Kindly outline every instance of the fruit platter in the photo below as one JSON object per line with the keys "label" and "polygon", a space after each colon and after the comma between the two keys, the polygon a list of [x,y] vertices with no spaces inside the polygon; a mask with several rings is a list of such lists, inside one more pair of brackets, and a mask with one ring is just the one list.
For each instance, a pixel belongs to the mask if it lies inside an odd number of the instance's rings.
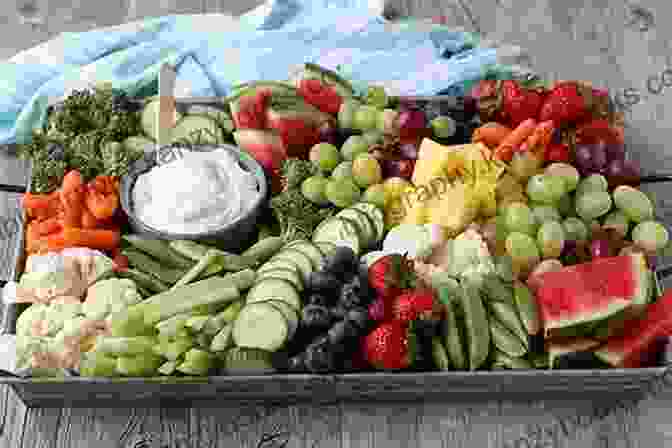
{"label": "fruit platter", "polygon": [[310,63],[288,79],[239,84],[228,97],[176,99],[155,90],[134,99],[104,83],[73,93],[49,109],[44,125],[18,152],[32,162],[31,184],[23,198],[24,226],[15,279],[4,288],[4,331],[16,337],[16,369],[2,377],[28,405],[60,405],[66,400],[102,405],[107,401],[155,399],[410,398],[432,394],[593,391],[616,392],[638,390],[662,372],[668,361],[672,331],[672,294],[661,290],[656,261],[668,250],[669,234],[641,185],[646,182],[624,141],[622,117],[615,111],[608,93],[581,81],[545,82],[536,78],[477,81],[464,96],[394,97],[375,84],[360,93],[337,74]]}

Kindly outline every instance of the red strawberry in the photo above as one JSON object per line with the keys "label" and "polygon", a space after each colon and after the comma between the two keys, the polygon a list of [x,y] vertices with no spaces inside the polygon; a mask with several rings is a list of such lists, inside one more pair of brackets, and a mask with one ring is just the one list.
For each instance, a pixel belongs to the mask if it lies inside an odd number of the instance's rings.
{"label": "red strawberry", "polygon": [[333,86],[327,84],[318,79],[302,79],[299,84],[298,91],[305,101],[322,111],[334,115],[338,114],[343,99]]}
{"label": "red strawberry", "polygon": [[575,134],[576,136],[576,142],[580,144],[593,144],[602,141],[608,144],[620,145],[624,144],[623,136],[620,130],[610,124],[608,120],[604,119],[594,119],[592,120],[577,126]]}
{"label": "red strawberry", "polygon": [[378,294],[381,298],[388,299],[394,297],[400,294],[402,290],[414,286],[415,280],[414,271],[410,260],[399,254],[391,254],[380,258],[373,263],[369,268],[368,273],[369,282],[371,286]]}
{"label": "red strawberry", "polygon": [[541,108],[539,116],[539,121],[545,121],[552,120],[558,126],[570,122],[575,122],[583,118],[587,111],[587,106],[577,82],[570,81],[556,83],[547,97]]}
{"label": "red strawberry", "polygon": [[568,163],[570,159],[569,147],[565,144],[561,143],[550,143],[546,148],[544,157],[545,161],[550,162],[559,162]]}
{"label": "red strawberry", "polygon": [[506,80],[502,82],[502,110],[501,112],[504,119],[514,128],[527,119],[531,118],[535,119],[538,117],[539,111],[544,101],[543,95],[537,90],[528,89],[523,87],[515,80]]}
{"label": "red strawberry", "polygon": [[440,308],[431,289],[424,289],[420,290],[411,290],[403,293],[395,298],[392,305],[392,313],[393,319],[401,322],[408,323],[417,319],[425,319],[429,320],[438,319],[440,312]]}
{"label": "red strawberry", "polygon": [[497,94],[497,80],[481,80],[471,89],[470,96],[478,100],[482,97],[489,97]]}
{"label": "red strawberry", "polygon": [[238,99],[233,118],[237,129],[264,129],[266,125],[266,109],[271,93],[268,89],[259,89],[256,93],[242,96]]}
{"label": "red strawberry", "polygon": [[406,325],[395,321],[391,321],[382,324],[365,337],[364,342],[364,351],[366,359],[372,366],[378,369],[389,370],[397,370],[404,369],[411,366],[414,360],[415,354],[413,339]]}

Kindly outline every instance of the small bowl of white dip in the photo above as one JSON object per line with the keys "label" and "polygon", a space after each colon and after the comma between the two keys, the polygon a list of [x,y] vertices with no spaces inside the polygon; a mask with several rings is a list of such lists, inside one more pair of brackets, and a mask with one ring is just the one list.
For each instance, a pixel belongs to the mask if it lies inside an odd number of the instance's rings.
{"label": "small bowl of white dip", "polygon": [[261,165],[245,152],[232,145],[200,145],[189,148],[170,145],[155,151],[146,153],[145,157],[135,162],[120,182],[121,205],[128,218],[131,229],[136,233],[147,237],[168,240],[186,239],[214,245],[224,250],[235,251],[241,250],[253,238],[267,195],[267,180]]}

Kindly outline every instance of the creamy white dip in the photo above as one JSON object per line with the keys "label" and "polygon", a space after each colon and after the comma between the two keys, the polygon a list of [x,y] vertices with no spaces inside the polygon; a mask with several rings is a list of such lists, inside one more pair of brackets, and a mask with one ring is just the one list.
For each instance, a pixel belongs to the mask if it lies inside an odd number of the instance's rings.
{"label": "creamy white dip", "polygon": [[144,224],[161,231],[184,234],[194,234],[216,230],[236,220],[251,208],[260,195],[256,178],[250,173],[243,170],[232,153],[222,148],[203,152],[183,150],[183,157],[156,167],[137,178],[132,194],[135,214]]}

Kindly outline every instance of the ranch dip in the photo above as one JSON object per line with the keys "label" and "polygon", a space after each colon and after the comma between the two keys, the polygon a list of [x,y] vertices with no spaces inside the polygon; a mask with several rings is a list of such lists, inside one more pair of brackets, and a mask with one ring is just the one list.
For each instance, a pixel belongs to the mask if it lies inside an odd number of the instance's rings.
{"label": "ranch dip", "polygon": [[260,195],[256,178],[250,173],[243,170],[232,153],[222,148],[209,151],[182,151],[183,157],[156,167],[138,177],[132,191],[134,212],[139,220],[151,227],[160,231],[183,234],[194,234],[216,230],[236,220],[250,210]]}

